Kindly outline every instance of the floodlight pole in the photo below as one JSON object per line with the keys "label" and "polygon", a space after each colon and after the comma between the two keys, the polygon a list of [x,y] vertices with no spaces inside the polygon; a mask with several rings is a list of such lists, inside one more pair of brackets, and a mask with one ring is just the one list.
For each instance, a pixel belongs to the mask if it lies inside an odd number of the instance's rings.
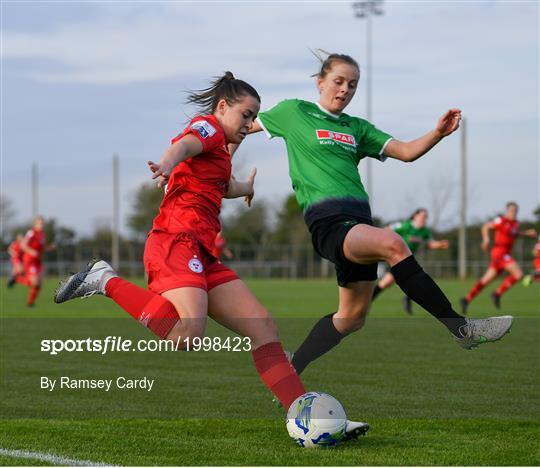
{"label": "floodlight pole", "polygon": [[119,269],[119,159],[116,153],[113,157],[113,203],[112,226],[112,231],[111,260],[113,268],[118,271]]}
{"label": "floodlight pole", "polygon": [[467,136],[466,131],[466,119],[463,117],[461,121],[461,142],[460,171],[461,175],[460,179],[460,218],[458,254],[458,270],[459,278],[464,279],[467,274],[467,234],[466,227],[467,195],[467,176],[466,155],[467,151],[466,140]]}
{"label": "floodlight pole", "polygon": [[[352,3],[356,18],[366,18],[366,107],[366,119],[371,122],[372,114],[372,18],[373,15],[383,15],[382,5],[383,0],[363,0]],[[373,205],[373,184],[372,163],[371,158],[366,158],[366,188]]]}
{"label": "floodlight pole", "polygon": [[38,176],[38,167],[37,163],[33,163],[32,166],[32,218],[34,219],[38,216],[39,212],[39,208],[38,187],[39,183]]}

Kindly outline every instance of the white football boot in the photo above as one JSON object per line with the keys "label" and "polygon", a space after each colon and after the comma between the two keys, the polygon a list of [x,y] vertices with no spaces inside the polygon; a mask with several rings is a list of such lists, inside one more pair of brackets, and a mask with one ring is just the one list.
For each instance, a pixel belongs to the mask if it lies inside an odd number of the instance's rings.
{"label": "white football boot", "polygon": [[467,323],[459,328],[460,337],[454,336],[454,338],[460,346],[466,349],[473,349],[484,343],[496,341],[500,339],[507,333],[509,333],[513,320],[513,316],[501,316],[484,319],[473,319],[465,318]]}
{"label": "white football boot", "polygon": [[55,290],[54,301],[58,304],[74,298],[84,298],[89,297],[95,294],[105,295],[105,286],[109,279],[119,276],[106,261],[91,260],[85,269],[72,275],[66,280],[60,283],[59,287]]}
{"label": "white football boot", "polygon": [[344,438],[343,436],[342,441],[346,441],[356,439],[360,436],[366,435],[370,427],[368,423],[362,422],[358,422],[347,420],[346,428]]}

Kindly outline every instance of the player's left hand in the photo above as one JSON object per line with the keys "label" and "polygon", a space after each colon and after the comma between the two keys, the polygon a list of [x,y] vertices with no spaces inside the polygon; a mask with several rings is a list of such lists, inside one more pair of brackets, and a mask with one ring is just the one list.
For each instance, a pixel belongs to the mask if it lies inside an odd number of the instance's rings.
{"label": "player's left hand", "polygon": [[461,109],[449,109],[439,120],[435,129],[439,134],[441,138],[449,135],[459,128],[459,124],[461,120]]}
{"label": "player's left hand", "polygon": [[253,168],[250,173],[246,182],[248,186],[248,192],[244,199],[245,202],[248,207],[251,207],[251,203],[253,198],[254,198],[254,183],[255,177],[257,173],[257,169]]}
{"label": "player's left hand", "polygon": [[168,182],[170,174],[170,169],[165,168],[163,164],[156,163],[152,161],[148,161],[147,163],[149,167],[153,174],[152,179],[159,178],[157,185],[159,187],[164,187]]}

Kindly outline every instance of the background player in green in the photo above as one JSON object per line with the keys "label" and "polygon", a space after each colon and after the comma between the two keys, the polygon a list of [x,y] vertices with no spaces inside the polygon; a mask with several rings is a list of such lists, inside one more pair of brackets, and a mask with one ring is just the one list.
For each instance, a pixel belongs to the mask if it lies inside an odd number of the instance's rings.
{"label": "background player in green", "polygon": [[[409,218],[389,225],[388,227],[401,236],[409,248],[412,254],[415,254],[419,247],[424,243],[430,249],[447,249],[449,245],[448,240],[434,240],[430,229],[426,224],[428,216],[428,211],[424,208],[418,208]],[[391,286],[395,281],[394,276],[388,270],[378,282],[373,292],[372,301],[384,290]],[[403,301],[403,305],[406,312],[412,314],[412,301],[408,296],[404,296]]]}
{"label": "background player in green", "polygon": [[460,345],[465,348],[473,348],[482,342],[499,340],[511,327],[512,317],[508,316],[479,320],[468,319],[456,313],[442,291],[422,269],[401,237],[390,230],[373,227],[368,198],[358,174],[358,163],[364,156],[382,160],[389,156],[410,163],[425,154],[442,139],[458,129],[461,113],[460,109],[449,109],[437,122],[435,129],[412,141],[404,142],[394,139],[365,120],[342,113],[355,94],[360,76],[359,65],[348,55],[330,54],[322,63],[315,79],[321,98],[315,103],[295,99],[282,101],[268,111],[260,113],[250,132],[265,131],[269,137],[282,137],[285,141],[288,155],[290,176],[316,251],[335,264],[339,289],[339,306],[337,312],[329,314],[318,321],[294,355],[292,363],[299,374],[308,364],[334,347],[346,336],[364,327],[377,275],[377,261],[387,262],[397,283],[405,293],[446,326]]}

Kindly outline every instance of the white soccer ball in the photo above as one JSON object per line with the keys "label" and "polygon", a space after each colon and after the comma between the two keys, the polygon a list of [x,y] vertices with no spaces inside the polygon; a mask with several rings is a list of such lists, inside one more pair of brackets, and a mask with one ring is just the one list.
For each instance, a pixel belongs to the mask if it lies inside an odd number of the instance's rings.
{"label": "white soccer ball", "polygon": [[287,413],[287,429],[290,436],[299,446],[306,448],[331,447],[339,443],[345,434],[346,426],[346,414],[341,404],[333,396],[319,392],[308,392],[297,398],[291,405]]}

